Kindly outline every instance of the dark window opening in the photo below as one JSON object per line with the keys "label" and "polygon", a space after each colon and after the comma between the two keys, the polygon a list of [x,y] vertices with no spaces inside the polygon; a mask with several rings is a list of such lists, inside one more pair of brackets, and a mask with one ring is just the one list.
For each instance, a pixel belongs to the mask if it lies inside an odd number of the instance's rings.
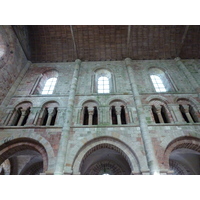
{"label": "dark window opening", "polygon": [[22,113],[21,111],[22,107],[21,107],[17,109],[15,117],[14,116],[13,126],[17,126],[18,123],[21,117]]}
{"label": "dark window opening", "polygon": [[162,104],[161,109],[161,113],[164,123],[170,123],[166,110],[164,106]]}
{"label": "dark window opening", "polygon": [[57,115],[57,108],[55,106],[53,113],[52,119],[51,120],[50,125],[55,125],[55,123]]}
{"label": "dark window opening", "polygon": [[156,123],[160,123],[156,110],[155,106],[152,106],[152,111],[155,122]]}
{"label": "dark window opening", "polygon": [[117,116],[115,108],[115,106],[113,106],[112,105],[111,110],[112,124],[118,124],[117,120]]}
{"label": "dark window opening", "polygon": [[121,122],[122,124],[126,124],[126,116],[124,106],[121,106]]}
{"label": "dark window opening", "polygon": [[88,125],[89,118],[88,107],[84,107],[84,114],[83,125]]}
{"label": "dark window opening", "polygon": [[182,105],[179,105],[179,109],[184,119],[188,124],[189,122],[189,121],[185,113],[184,109]]}
{"label": "dark window opening", "polygon": [[95,105],[94,110],[94,112],[92,121],[92,125],[97,125],[98,124],[98,120],[97,107]]}
{"label": "dark window opening", "polygon": [[48,109],[46,107],[44,110],[43,116],[42,125],[46,125],[48,117]]}
{"label": "dark window opening", "polygon": [[25,116],[21,125],[22,126],[24,126],[26,124],[28,117],[30,113],[30,106],[26,111]]}
{"label": "dark window opening", "polygon": [[191,116],[191,117],[195,123],[198,123],[198,117],[197,117],[193,108],[190,104],[189,106],[189,112]]}

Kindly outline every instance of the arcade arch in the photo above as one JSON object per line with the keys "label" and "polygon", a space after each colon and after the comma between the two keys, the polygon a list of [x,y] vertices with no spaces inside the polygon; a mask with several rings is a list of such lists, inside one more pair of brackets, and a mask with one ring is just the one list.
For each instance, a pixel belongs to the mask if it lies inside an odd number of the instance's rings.
{"label": "arcade arch", "polygon": [[136,174],[140,174],[140,166],[137,158],[133,151],[126,145],[120,141],[112,138],[106,137],[98,138],[91,141],[86,144],[81,148],[76,157],[72,166],[73,174],[92,175],[108,174],[113,175],[121,175]]}

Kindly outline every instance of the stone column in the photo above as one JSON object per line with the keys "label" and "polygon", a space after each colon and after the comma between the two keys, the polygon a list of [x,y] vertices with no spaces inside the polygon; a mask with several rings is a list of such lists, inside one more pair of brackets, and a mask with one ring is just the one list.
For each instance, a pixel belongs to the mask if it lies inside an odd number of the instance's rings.
{"label": "stone column", "polygon": [[92,125],[93,116],[94,112],[94,108],[88,108],[89,117],[88,124],[88,125]]}
{"label": "stone column", "polygon": [[194,122],[189,112],[189,105],[182,105],[184,109],[184,111],[188,120],[190,123],[194,123]]}
{"label": "stone column", "polygon": [[31,111],[33,112],[34,118],[32,124],[35,125],[36,125],[39,117],[40,109],[41,108],[32,108]]}
{"label": "stone column", "polygon": [[58,175],[62,175],[64,172],[64,167],[66,158],[68,138],[69,136],[71,123],[72,119],[74,104],[75,94],[77,86],[79,70],[80,68],[81,62],[78,58],[75,62],[74,73],[73,75],[69,93],[67,109],[64,122],[65,122],[63,126],[62,133],[60,140],[57,158],[56,164],[56,168],[54,174]]}
{"label": "stone column", "polygon": [[171,107],[173,111],[174,115],[176,118],[176,122],[174,123],[185,123],[185,120],[183,118],[179,108],[179,105],[171,105]]}
{"label": "stone column", "polygon": [[143,140],[145,153],[146,153],[147,163],[150,170],[150,174],[154,174],[159,173],[159,167],[155,154],[154,148],[152,143],[151,136],[150,136],[147,124],[145,117],[145,113],[143,108],[140,96],[138,90],[135,78],[134,70],[132,68],[132,62],[130,58],[126,58],[125,61],[127,69],[127,71],[131,87],[134,101],[135,101],[136,109],[138,116],[141,131],[141,135]]}
{"label": "stone column", "polygon": [[115,107],[117,118],[118,125],[119,125],[123,124],[121,122],[121,107]]}
{"label": "stone column", "polygon": [[161,107],[159,106],[160,107],[156,106],[155,109],[156,107],[156,112],[159,119],[160,124],[161,123],[165,123],[164,122],[161,112]]}
{"label": "stone column", "polygon": [[112,126],[112,109],[111,108],[113,107],[109,107],[109,122]]}
{"label": "stone column", "polygon": [[27,120],[26,126],[34,125],[37,124],[33,122],[35,122],[38,115],[39,109],[40,108],[35,108],[31,107],[30,109],[30,113]]}
{"label": "stone column", "polygon": [[45,108],[44,106],[43,109],[42,107],[39,113],[38,112],[37,122],[36,120],[36,125],[41,125],[42,123],[42,119],[44,114]]}
{"label": "stone column", "polygon": [[26,115],[26,110],[22,109],[21,112],[22,113],[20,118],[17,124],[17,126],[21,126],[22,123]]}
{"label": "stone column", "polygon": [[48,117],[47,121],[46,126],[50,126],[51,121],[54,114],[54,108],[48,108]]}

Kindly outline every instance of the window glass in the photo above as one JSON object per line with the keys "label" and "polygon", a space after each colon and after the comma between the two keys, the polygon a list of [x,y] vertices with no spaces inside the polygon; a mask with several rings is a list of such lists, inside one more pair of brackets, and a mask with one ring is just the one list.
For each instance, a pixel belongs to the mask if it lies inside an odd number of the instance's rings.
{"label": "window glass", "polygon": [[52,94],[57,80],[57,78],[51,78],[47,80],[43,89],[42,94]]}
{"label": "window glass", "polygon": [[109,83],[109,79],[107,77],[103,76],[101,76],[98,80],[98,93],[109,93],[110,92]]}
{"label": "window glass", "polygon": [[155,75],[152,75],[150,76],[156,91],[157,92],[166,92],[167,91],[160,77]]}

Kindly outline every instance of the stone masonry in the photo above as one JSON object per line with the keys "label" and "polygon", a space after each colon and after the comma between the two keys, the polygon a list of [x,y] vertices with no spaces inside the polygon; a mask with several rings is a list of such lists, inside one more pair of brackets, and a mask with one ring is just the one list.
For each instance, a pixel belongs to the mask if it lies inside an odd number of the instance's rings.
{"label": "stone masonry", "polygon": [[[1,78],[0,111],[1,115],[0,126],[0,174],[64,174],[68,175],[89,174],[145,174],[200,174],[199,162],[200,150],[200,82],[199,78],[200,68],[200,60],[183,60],[179,58],[172,60],[132,60],[128,58],[120,61],[109,61],[87,62],[78,60],[74,62],[52,63],[32,63],[26,59],[18,42],[8,27],[0,28],[0,74]],[[173,91],[167,92],[156,92],[149,73],[149,68],[159,68],[166,74],[170,83],[173,87]],[[53,94],[35,94],[34,91],[40,82],[42,75],[54,69],[58,74],[57,80]],[[95,89],[97,85],[96,74],[99,69],[109,72],[109,83],[113,90],[109,93],[100,93]],[[116,111],[117,125],[111,122]],[[85,117],[88,117],[88,124],[83,124]],[[97,124],[93,124],[94,112],[96,112],[95,119]],[[46,117],[46,124],[43,123]],[[88,110],[88,113],[84,109]]]}

